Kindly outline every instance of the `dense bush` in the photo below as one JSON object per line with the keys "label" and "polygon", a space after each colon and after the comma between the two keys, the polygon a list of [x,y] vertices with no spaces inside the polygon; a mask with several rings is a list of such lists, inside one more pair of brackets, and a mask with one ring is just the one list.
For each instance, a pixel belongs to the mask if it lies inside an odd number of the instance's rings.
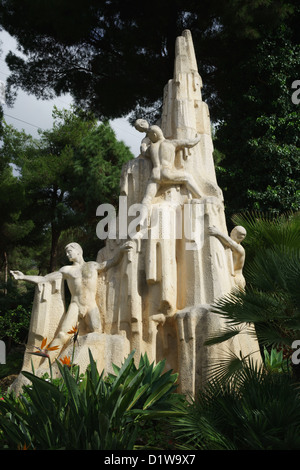
{"label": "dense bush", "polygon": [[27,336],[30,322],[30,318],[31,314],[30,310],[26,309],[22,305],[18,305],[15,309],[11,309],[6,311],[0,315],[0,339],[5,340],[9,342],[12,341],[17,344],[21,344],[24,343]]}
{"label": "dense bush", "polygon": [[300,450],[300,402],[299,385],[291,374],[274,371],[272,373],[263,367],[256,367],[251,362],[240,371],[236,380],[225,382],[221,379],[210,381],[204,389],[198,395],[193,403],[187,406],[185,415],[174,421],[176,437],[181,440],[183,448],[197,450]]}
{"label": "dense bush", "polygon": [[138,368],[134,367],[132,351],[120,369],[115,367],[116,375],[111,374],[107,377],[98,373],[96,365],[90,353],[90,365],[85,374],[80,374],[79,368],[59,364],[62,379],[46,380],[28,372],[22,372],[32,383],[24,388],[24,392],[18,398],[9,393],[0,404],[0,429],[2,433],[0,440],[0,449],[16,449],[23,446],[40,450],[132,450],[136,442],[140,424],[146,420],[176,416],[176,405],[180,399],[174,392],[178,375],[171,372],[163,373],[164,361],[154,366],[143,356]]}

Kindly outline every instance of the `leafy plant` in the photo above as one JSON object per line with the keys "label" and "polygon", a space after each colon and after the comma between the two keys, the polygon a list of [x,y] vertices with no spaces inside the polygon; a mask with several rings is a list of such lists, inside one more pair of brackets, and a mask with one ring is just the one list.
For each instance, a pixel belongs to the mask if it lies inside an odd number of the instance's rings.
{"label": "leafy plant", "polygon": [[[157,410],[169,408],[181,401],[182,396],[174,393],[177,387],[176,381],[177,383],[178,373],[173,373],[171,369],[164,373],[163,372],[165,368],[165,360],[160,361],[155,365],[154,363],[150,363],[146,353],[141,357],[137,368],[132,360],[131,367],[128,373],[128,380],[132,378],[137,374],[139,370],[143,370],[142,379],[140,385],[142,393],[137,398],[135,405],[137,409],[141,409],[145,412],[146,410],[151,409],[154,405]],[[113,368],[116,374],[120,374],[120,368],[113,364]],[[109,374],[109,379],[113,381],[117,378],[114,374]]]}
{"label": "leafy plant", "polygon": [[[0,447],[14,449],[25,444],[36,449],[51,450],[61,449],[74,450],[129,450],[134,448],[139,428],[139,422],[161,416],[172,416],[177,413],[172,408],[173,401],[165,399],[164,395],[169,393],[173,388],[177,375],[167,374],[168,379],[160,379],[161,368],[155,368],[156,373],[154,381],[149,380],[151,366],[147,367],[145,358],[143,358],[144,364],[137,368],[133,364],[134,350],[120,368],[114,367],[116,374],[105,378],[103,372],[99,374],[94,360],[90,352],[90,364],[84,375],[80,375],[79,368],[70,368],[66,365],[58,364],[62,378],[58,385],[40,378],[29,372],[22,372],[33,384],[24,388],[24,393],[17,398],[12,395],[7,396],[1,403],[0,414],[1,412],[0,428],[3,432]],[[155,383],[159,387],[150,386]],[[165,407],[161,409],[163,402]]]}
{"label": "leafy plant", "polygon": [[235,220],[245,226],[250,240],[250,259],[245,266],[244,272],[247,283],[244,291],[233,292],[218,300],[213,308],[214,312],[226,318],[227,326],[223,331],[217,332],[207,339],[206,344],[214,344],[226,341],[238,334],[243,336],[246,325],[257,338],[262,351],[264,347],[284,351],[286,360],[290,357],[293,351],[291,347],[294,341],[300,337],[300,297],[299,293],[300,271],[300,234],[299,215],[294,216],[282,217],[271,220],[264,219],[256,215],[236,218]]}
{"label": "leafy plant", "polygon": [[270,373],[264,368],[255,366],[253,362],[249,361],[248,365],[243,368],[232,382],[219,379],[210,380],[193,402],[187,406],[185,414],[173,421],[175,436],[181,443],[181,448],[187,450],[300,450],[300,405],[299,386],[290,374]]}
{"label": "leafy plant", "polygon": [[270,354],[268,351],[266,347],[264,349],[264,362],[265,366],[269,372],[278,372],[276,373],[284,372],[288,372],[289,368],[289,364],[287,359],[283,357],[283,352],[282,350],[278,351],[276,349],[272,348]]}
{"label": "leafy plant", "polygon": [[16,308],[7,310],[0,315],[0,339],[9,339],[13,341],[18,344],[23,343],[25,338],[26,338],[29,326],[31,313],[29,309],[26,308],[19,304]]}

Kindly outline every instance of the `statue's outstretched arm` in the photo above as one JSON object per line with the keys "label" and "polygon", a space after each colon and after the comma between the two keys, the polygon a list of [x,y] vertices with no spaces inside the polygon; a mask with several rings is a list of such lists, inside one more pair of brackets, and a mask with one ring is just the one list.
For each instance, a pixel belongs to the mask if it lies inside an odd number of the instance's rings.
{"label": "statue's outstretched arm", "polygon": [[200,136],[198,136],[194,139],[190,139],[174,140],[173,142],[178,150],[186,148],[191,148],[198,144],[198,143],[200,140]]}
{"label": "statue's outstretched arm", "polygon": [[100,271],[106,271],[112,267],[117,265],[121,260],[123,257],[124,253],[130,251],[133,247],[133,246],[132,242],[125,242],[120,248],[115,256],[109,260],[105,261],[101,263],[97,263],[97,270]]}
{"label": "statue's outstretched arm", "polygon": [[19,271],[10,271],[15,280],[22,280],[36,284],[49,281],[49,282],[57,280],[62,278],[62,272],[58,271],[48,274],[44,276],[26,275]]}
{"label": "statue's outstretched arm", "polygon": [[228,247],[236,251],[238,251],[242,250],[242,249],[239,244],[235,242],[232,238],[226,235],[219,231],[216,227],[212,226],[211,225],[208,229],[209,234],[212,236],[214,236],[220,240],[222,244],[226,247]]}

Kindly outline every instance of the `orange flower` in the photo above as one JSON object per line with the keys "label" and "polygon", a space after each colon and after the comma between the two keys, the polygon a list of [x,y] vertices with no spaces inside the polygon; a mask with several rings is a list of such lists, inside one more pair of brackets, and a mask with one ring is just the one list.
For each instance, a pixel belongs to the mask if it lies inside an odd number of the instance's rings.
{"label": "orange flower", "polygon": [[66,333],[71,334],[73,334],[73,339],[74,345],[76,341],[79,333],[78,325],[74,326],[73,326],[71,330]]}
{"label": "orange flower", "polygon": [[66,333],[71,334],[75,335],[78,334],[78,325],[77,325],[73,327],[72,328],[71,330]]}
{"label": "orange flower", "polygon": [[33,346],[40,352],[34,352],[30,354],[33,354],[38,355],[44,357],[49,357],[48,352],[49,351],[53,351],[59,349],[59,346],[50,346],[51,343],[49,343],[46,347],[47,342],[47,338],[43,338],[41,345],[41,347]]}
{"label": "orange flower", "polygon": [[28,450],[30,446],[30,444],[28,445],[25,443],[23,446],[23,448],[21,444],[18,445],[18,450]]}
{"label": "orange flower", "polygon": [[71,367],[71,360],[69,356],[65,356],[62,358],[60,358],[60,361],[63,363],[61,364],[68,366],[66,367]]}

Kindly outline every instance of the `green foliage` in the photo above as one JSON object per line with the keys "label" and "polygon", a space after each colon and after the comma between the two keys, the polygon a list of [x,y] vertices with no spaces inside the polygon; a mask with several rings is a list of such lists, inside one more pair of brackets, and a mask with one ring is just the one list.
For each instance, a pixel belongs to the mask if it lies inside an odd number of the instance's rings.
{"label": "green foliage", "polygon": [[[122,142],[118,142],[114,133],[108,123],[97,123],[95,117],[76,109],[70,111],[53,109],[54,124],[51,130],[40,132],[40,139],[35,139],[23,132],[19,132],[11,126],[4,125],[3,140],[0,155],[18,168],[19,174],[18,178],[12,177],[12,182],[22,192],[18,209],[10,210],[12,220],[10,224],[3,222],[2,226],[11,251],[14,245],[33,247],[39,252],[38,269],[43,272],[53,271],[58,268],[59,252],[60,247],[59,242],[63,233],[69,234],[76,232],[78,242],[82,244],[87,240],[89,245],[93,241],[94,254],[99,248],[99,241],[96,235],[96,210],[99,204],[106,202],[116,204],[119,193],[119,182],[122,165],[133,157],[128,148]],[[6,177],[6,185],[0,183],[0,199],[2,192],[8,198],[10,193],[17,192],[13,187],[8,194]],[[48,258],[42,258],[46,251]],[[42,249],[47,245],[47,250]]]}
{"label": "green foliage", "polygon": [[187,450],[300,450],[300,404],[299,387],[289,374],[272,372],[257,367],[250,361],[247,367],[244,367],[234,381],[224,383],[223,379],[211,380],[191,404],[187,406],[185,415],[174,420],[175,435],[181,442],[181,448]]}
{"label": "green foliage", "polygon": [[175,450],[177,445],[174,434],[173,429],[174,416],[169,418],[165,417],[161,417],[158,419],[149,420],[139,423],[139,430],[135,446],[136,450],[142,449],[149,450]]}
{"label": "green foliage", "polygon": [[[24,354],[24,349],[22,348],[15,348],[8,352],[6,348],[6,364],[1,364],[0,367],[0,379],[7,377],[11,375],[19,374],[22,367]],[[1,386],[0,389],[0,396],[2,396],[1,390]]]}
{"label": "green foliage", "polygon": [[116,374],[105,378],[103,372],[99,375],[96,365],[90,352],[90,365],[83,376],[79,373],[79,368],[73,369],[58,364],[62,378],[58,383],[49,382],[28,372],[22,372],[33,384],[24,388],[24,393],[17,398],[9,394],[1,404],[0,411],[1,415],[0,428],[3,433],[0,442],[0,448],[15,449],[25,444],[39,450],[54,450],[58,449],[73,450],[132,450],[134,446],[139,428],[139,422],[148,419],[176,415],[172,408],[174,402],[169,394],[173,390],[177,375],[168,374],[166,379],[160,366],[151,367],[145,357],[141,360],[141,367],[135,368],[133,364],[133,351],[120,368],[115,367]]}
{"label": "green foliage", "polygon": [[11,73],[7,81],[13,99],[15,90],[19,88],[45,98],[70,91],[79,107],[93,111],[101,120],[130,115],[132,121],[138,117],[148,117],[153,123],[159,118],[163,88],[173,74],[175,39],[185,29],[190,29],[193,35],[199,71],[203,79],[203,97],[209,106],[213,122],[218,124],[215,141],[218,181],[223,190],[228,217],[240,210],[271,210],[280,213],[290,209],[298,210],[300,206],[299,169],[299,114],[292,100],[292,84],[298,77],[294,75],[299,68],[299,49],[298,30],[300,9],[298,0],[261,0],[257,1],[229,0],[215,0],[196,2],[192,0],[163,1],[153,0],[151,10],[144,14],[137,0],[106,2],[86,1],[84,15],[79,0],[65,0],[62,5],[58,2],[49,2],[7,0],[1,4],[0,24],[17,39],[20,50],[26,53],[26,58],[10,53],[7,58]]}
{"label": "green foliage", "polygon": [[272,348],[270,354],[267,350],[265,346],[264,351],[264,362],[266,369],[270,372],[287,372],[288,370],[288,360],[283,358],[283,352],[282,350],[278,351],[277,350]]}
{"label": "green foliage", "polygon": [[[141,385],[141,396],[136,396],[135,408],[145,410],[152,408],[154,402],[157,410],[172,406],[171,404],[175,405],[180,400],[180,396],[174,393],[177,387],[176,381],[177,383],[178,374],[172,373],[172,370],[163,373],[165,366],[165,360],[159,361],[158,364],[150,363],[146,353],[140,359],[138,367],[137,368],[132,360],[131,367],[128,373],[128,378],[131,379],[138,373],[138,370],[143,370]],[[110,373],[108,376],[110,380],[115,381],[116,376]],[[114,370],[118,375],[120,372],[120,368],[114,365]]]}
{"label": "green foliage", "polygon": [[24,343],[26,339],[29,327],[31,312],[30,310],[26,309],[21,305],[19,305],[14,309],[5,311],[0,317],[0,339],[6,339],[10,338],[12,340],[16,343]]}
{"label": "green foliage", "polygon": [[[142,117],[152,109],[152,116],[158,110],[164,86],[171,77],[173,72],[175,39],[186,28],[193,32],[200,72],[204,79],[205,92],[210,99],[216,121],[228,116],[228,107],[235,102],[242,84],[248,77],[244,72],[244,65],[267,34],[278,30],[280,25],[295,18],[295,31],[297,24],[296,0],[263,0],[248,2],[240,0],[214,0],[198,2],[191,0],[164,1],[154,0],[146,15],[137,0],[106,2],[87,0],[84,11],[79,0],[70,0],[42,3],[37,0],[7,0],[1,4],[0,24],[16,38],[20,47],[26,54],[26,58],[10,53],[6,59],[11,71],[8,81],[12,96],[15,89],[21,87],[28,92],[47,99],[62,93],[70,92],[80,106],[93,111],[102,119],[123,116],[134,110]],[[256,75],[248,70],[250,80]]]}
{"label": "green foliage", "polygon": [[218,176],[219,185],[223,188],[228,217],[237,211],[246,210],[272,211],[280,214],[289,210],[298,211],[300,206],[299,172],[300,168],[299,137],[300,122],[297,107],[292,101],[292,82],[296,80],[295,71],[299,69],[299,42],[296,37],[295,22],[300,8],[295,6],[295,15],[275,29],[265,33],[258,43],[241,57],[229,73],[232,78],[235,89],[231,91],[231,96],[226,96],[227,105],[226,112],[221,121],[217,131],[215,145],[224,156]]}
{"label": "green foliage", "polygon": [[92,129],[82,140],[80,146],[74,154],[74,167],[72,200],[81,202],[84,213],[88,218],[94,220],[96,208],[103,202],[108,202],[116,206],[118,202],[120,178],[122,166],[133,156],[123,142],[117,141],[115,134],[108,122],[103,122],[102,124]]}
{"label": "green foliage", "polygon": [[[231,293],[218,300],[213,308],[214,312],[227,319],[227,327],[222,331],[217,332],[207,339],[206,344],[216,344],[232,338],[238,334],[242,335],[247,331],[256,336],[262,351],[266,348],[284,352],[284,359],[288,359],[290,365],[290,358],[293,352],[291,348],[293,341],[299,338],[300,332],[300,297],[299,293],[300,273],[300,238],[299,215],[294,215],[276,217],[272,220],[256,215],[246,215],[235,216],[235,222],[243,225],[247,230],[247,235],[250,259],[245,266],[244,271],[246,282],[246,290]],[[229,371],[234,363],[239,370],[243,367],[243,358],[224,358],[221,375],[230,377]],[[228,368],[226,373],[226,360]]]}
{"label": "green foliage", "polygon": [[253,258],[258,251],[263,251],[266,249],[272,249],[278,246],[288,249],[298,249],[300,246],[300,213],[291,211],[284,214],[278,215],[271,213],[266,213],[259,211],[252,212],[244,212],[236,214],[232,217],[232,220],[235,225],[240,225],[244,226],[247,232],[247,236],[243,242],[246,247],[247,253],[246,261]]}

